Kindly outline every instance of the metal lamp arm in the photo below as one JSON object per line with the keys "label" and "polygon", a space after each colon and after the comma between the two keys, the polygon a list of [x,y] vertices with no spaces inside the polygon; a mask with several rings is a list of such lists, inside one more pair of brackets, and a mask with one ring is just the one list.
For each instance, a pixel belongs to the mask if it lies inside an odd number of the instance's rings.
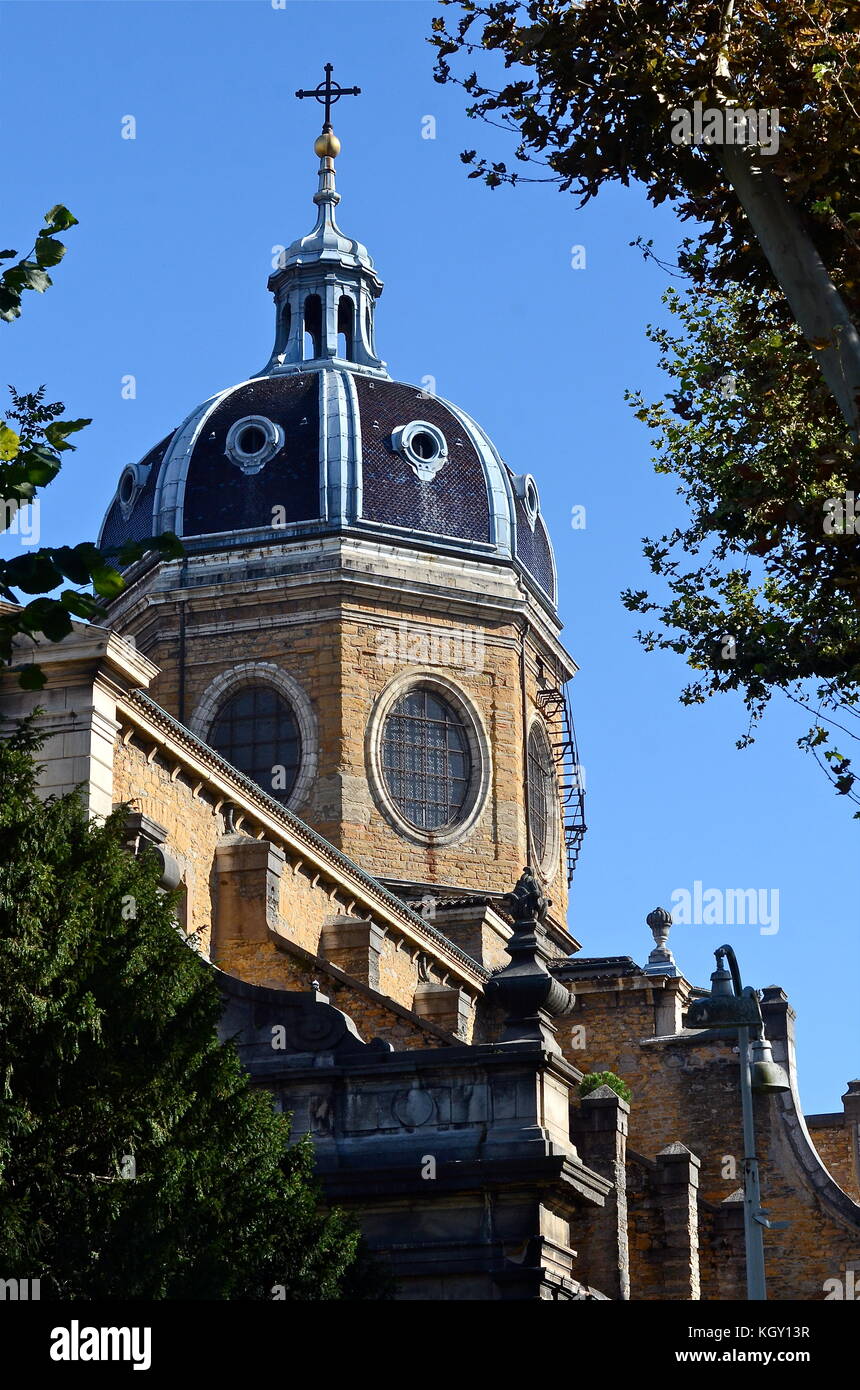
{"label": "metal lamp arm", "polygon": [[719,967],[719,959],[722,955],[728,959],[729,967],[731,973],[734,991],[737,996],[743,995],[743,988],[738,963],[733,949],[730,944],[725,944],[715,950],[715,955]]}
{"label": "metal lamp arm", "polygon": [[750,986],[743,987],[738,964],[733,948],[728,943],[714,951],[719,965],[719,958],[723,956],[727,958],[732,978],[733,988],[736,996],[748,996],[754,1001],[758,1018],[755,1034],[758,1039],[762,1039],[764,1035],[764,1022],[758,992]]}

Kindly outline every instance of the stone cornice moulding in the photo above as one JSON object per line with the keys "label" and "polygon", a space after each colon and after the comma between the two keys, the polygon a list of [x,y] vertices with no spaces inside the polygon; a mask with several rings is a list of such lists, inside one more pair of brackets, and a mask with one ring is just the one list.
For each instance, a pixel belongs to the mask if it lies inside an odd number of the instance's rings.
{"label": "stone cornice moulding", "polygon": [[[451,621],[452,606],[438,610],[448,621],[433,623],[423,617],[407,617],[344,604],[331,607],[283,614],[277,613],[267,616],[251,616],[237,619],[194,622],[191,630],[195,636],[206,636],[244,632],[276,631],[291,627],[312,627],[316,624],[336,622],[360,623],[370,628],[389,629],[401,622],[413,633],[439,634],[456,630],[457,625]],[[519,635],[506,636],[492,631],[483,631],[482,644],[488,649],[518,653],[521,640]],[[164,625],[148,631],[153,641],[175,639],[176,627]],[[195,617],[194,605],[190,603],[191,615]],[[535,663],[531,661],[532,672],[537,670]]]}
{"label": "stone cornice moulding", "polygon": [[[305,600],[320,598],[327,600],[329,607],[308,614],[262,619],[256,617],[251,624],[254,628],[288,626],[293,622],[321,621],[353,612],[364,620],[382,621],[359,607],[362,593],[372,597],[383,593],[391,603],[392,575],[339,569],[334,579],[332,570],[233,581],[236,593],[246,592],[252,603],[264,603],[268,596],[281,603],[286,595],[300,591]],[[435,609],[450,622],[454,615],[481,622],[498,621],[500,614],[516,619],[528,619],[532,640],[538,640],[571,680],[579,668],[546,620],[543,612],[523,592],[494,595],[463,593],[462,589],[413,584],[398,576],[397,603],[431,612]],[[211,583],[160,589],[157,594],[138,594],[132,603],[111,608],[113,620],[128,625],[157,606],[163,610],[170,604],[185,603],[192,612],[197,603],[202,605],[223,594],[224,574],[213,576]],[[199,632],[241,630],[241,622],[229,626],[205,624]],[[332,601],[342,589],[346,601],[333,609]]]}
{"label": "stone cornice moulding", "polygon": [[132,644],[109,629],[75,623],[72,632],[58,644],[37,638],[35,649],[30,641],[16,638],[14,644],[16,650],[26,651],[45,672],[50,686],[70,683],[72,678],[79,684],[85,680],[97,684],[118,696],[136,688],[147,688],[161,670]]}
{"label": "stone cornice moulding", "polygon": [[[172,573],[193,574],[196,570],[241,568],[262,562],[281,566],[293,559],[297,572],[249,581],[263,591],[268,584],[280,588],[312,583],[314,578],[329,589],[332,570],[337,570],[353,584],[363,582],[390,588],[391,572],[400,568],[413,574],[431,569],[440,576],[439,584],[415,579],[416,592],[445,591],[441,576],[449,577],[458,602],[492,606],[491,590],[496,590],[496,603],[528,610],[535,625],[556,638],[563,625],[519,571],[512,568],[512,561],[474,560],[465,555],[432,549],[417,549],[415,545],[381,544],[364,532],[342,531],[312,537],[288,550],[275,540],[213,554],[188,551],[182,560],[140,560],[126,574],[127,588],[111,607],[113,618],[132,612],[139,597],[133,592],[155,567],[159,574],[159,592],[174,588],[168,582]],[[324,572],[308,566],[319,558],[327,561]],[[185,585],[178,592],[205,590],[207,585]],[[464,575],[474,580],[473,591],[464,590]],[[357,563],[364,557],[366,568]]]}

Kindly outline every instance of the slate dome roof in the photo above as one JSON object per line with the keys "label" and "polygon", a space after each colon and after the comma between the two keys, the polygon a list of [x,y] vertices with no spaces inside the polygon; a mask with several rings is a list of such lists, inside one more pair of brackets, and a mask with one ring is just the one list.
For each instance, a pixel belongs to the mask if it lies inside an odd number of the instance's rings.
{"label": "slate dome roof", "polygon": [[382,287],[365,247],[342,234],[335,221],[334,158],[320,160],[317,226],[283,251],[269,284],[276,301],[276,338],[271,358],[261,373],[210,397],[137,463],[124,467],[101,529],[100,544],[108,547],[174,530],[189,552],[289,540],[310,533],[348,528],[373,532],[376,538],[463,550],[472,556],[511,560],[554,606],[556,599],[555,565],[534,479],[510,470],[482,428],[458,407],[415,386],[392,380],[374,347],[374,309]]}

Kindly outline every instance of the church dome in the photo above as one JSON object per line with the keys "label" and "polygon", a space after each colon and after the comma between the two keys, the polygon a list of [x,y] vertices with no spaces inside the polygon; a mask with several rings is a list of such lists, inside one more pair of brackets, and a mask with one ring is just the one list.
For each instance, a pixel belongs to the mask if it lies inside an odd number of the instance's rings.
{"label": "church dome", "polygon": [[101,529],[100,545],[108,548],[173,530],[189,553],[288,541],[312,534],[351,528],[394,542],[465,551],[471,556],[511,562],[553,606],[556,600],[555,565],[534,479],[510,469],[480,426],[460,408],[419,387],[393,380],[375,350],[374,306],[383,288],[366,248],[342,232],[335,221],[336,193],[333,155],[320,158],[317,226],[284,250],[269,281],[276,307],[275,345],[262,372],[209,398],[137,463],[124,467]]}

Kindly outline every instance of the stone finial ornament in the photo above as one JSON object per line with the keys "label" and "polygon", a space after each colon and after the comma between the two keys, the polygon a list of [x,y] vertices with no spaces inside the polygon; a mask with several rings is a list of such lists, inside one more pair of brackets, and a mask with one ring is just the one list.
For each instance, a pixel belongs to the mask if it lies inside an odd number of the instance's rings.
{"label": "stone finial ornament", "polygon": [[544,895],[541,887],[529,866],[525,866],[522,874],[513,891],[504,898],[504,907],[510,911],[516,925],[533,919],[543,924],[552,901]]}
{"label": "stone finial ornament", "polygon": [[667,943],[672,923],[672,916],[664,907],[657,907],[647,915],[646,922],[652,933],[655,943],[654,949],[650,952],[644,974],[676,976],[679,974],[672,952]]}
{"label": "stone finial ornament", "polygon": [[550,954],[544,922],[550,904],[528,865],[511,893],[505,897],[504,904],[514,917],[514,928],[506,948],[510,963],[491,977],[486,986],[487,997],[506,1012],[501,1042],[539,1042],[550,1051],[560,1052],[555,1036],[554,1020],[572,1011],[574,1000],[569,990],[549,973],[546,962]]}

